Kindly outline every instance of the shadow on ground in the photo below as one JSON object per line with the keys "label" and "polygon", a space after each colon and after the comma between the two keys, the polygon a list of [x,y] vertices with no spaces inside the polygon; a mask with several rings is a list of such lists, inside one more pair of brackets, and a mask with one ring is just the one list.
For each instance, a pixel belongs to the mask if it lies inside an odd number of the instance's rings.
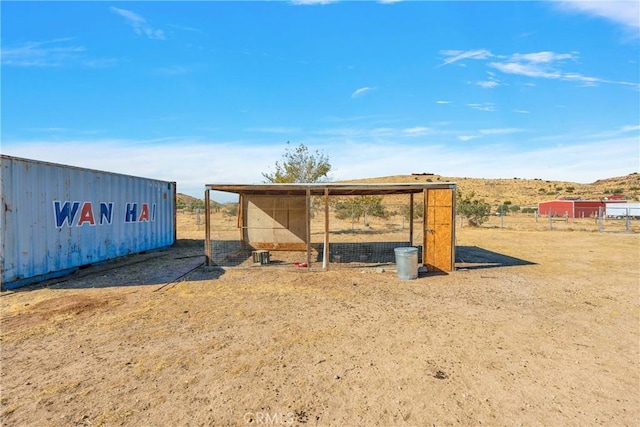
{"label": "shadow on ground", "polygon": [[218,279],[225,271],[221,269],[210,269],[205,267],[204,246],[203,240],[196,240],[180,239],[171,247],[122,257],[94,265],[82,266],[72,273],[58,278],[46,280],[41,282],[7,291],[8,293],[28,291],[41,288],[64,289],[102,288],[113,287],[142,286],[154,286],[161,288],[183,281],[193,281]]}
{"label": "shadow on ground", "polygon": [[[187,281],[216,280],[224,274],[224,269],[204,267],[204,244],[202,240],[183,240],[177,241],[174,246],[161,250],[131,255],[97,265],[84,266],[73,273],[56,279],[52,279],[15,289],[6,293],[29,291],[42,288],[61,289],[75,289],[138,286],[156,286],[159,290],[180,282]],[[475,246],[456,246],[456,270],[464,269],[468,270],[514,266],[535,265],[535,263],[495,252]],[[394,262],[394,247],[407,245],[401,242],[393,242],[363,250],[363,244],[335,244],[331,247],[332,253],[340,253],[344,258],[341,262],[358,261],[364,264],[368,262]],[[430,271],[429,275],[438,274]]]}
{"label": "shadow on ground", "polygon": [[513,266],[536,265],[533,262],[495,252],[475,246],[456,246],[456,268],[469,270],[476,269],[492,268]]}

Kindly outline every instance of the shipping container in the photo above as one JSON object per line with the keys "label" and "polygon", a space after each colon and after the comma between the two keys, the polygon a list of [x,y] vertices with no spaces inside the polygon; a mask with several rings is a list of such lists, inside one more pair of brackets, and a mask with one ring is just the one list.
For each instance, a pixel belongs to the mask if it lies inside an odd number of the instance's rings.
{"label": "shipping container", "polygon": [[625,218],[627,217],[635,219],[640,219],[640,203],[636,202],[623,203],[615,202],[606,202],[606,216],[612,218]]}
{"label": "shipping container", "polygon": [[156,180],[8,156],[0,154],[0,187],[2,203],[0,226],[1,245],[0,250],[2,289],[11,289],[73,272],[80,267],[128,255],[166,247],[173,245],[176,237],[175,209],[176,201],[176,183]]}

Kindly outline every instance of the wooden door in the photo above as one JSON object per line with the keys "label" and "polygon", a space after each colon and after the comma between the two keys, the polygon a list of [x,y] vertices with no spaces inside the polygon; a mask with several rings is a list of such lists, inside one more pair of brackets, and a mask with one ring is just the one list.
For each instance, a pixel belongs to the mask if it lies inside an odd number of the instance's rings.
{"label": "wooden door", "polygon": [[427,267],[428,271],[452,271],[454,267],[455,253],[455,188],[449,189],[425,189],[424,194],[425,215],[424,222],[425,228],[423,237],[424,241],[423,246],[423,264]]}

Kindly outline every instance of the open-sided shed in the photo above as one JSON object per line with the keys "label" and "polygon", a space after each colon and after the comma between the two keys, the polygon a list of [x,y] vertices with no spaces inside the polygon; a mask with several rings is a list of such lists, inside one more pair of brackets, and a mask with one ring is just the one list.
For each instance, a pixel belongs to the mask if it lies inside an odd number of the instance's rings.
{"label": "open-sided shed", "polygon": [[[419,183],[348,184],[342,183],[286,184],[208,184],[205,188],[205,253],[208,265],[212,264],[211,190],[239,194],[237,225],[240,231],[239,237],[241,246],[256,249],[280,251],[306,251],[307,266],[311,266],[311,235],[312,197],[323,201],[323,208],[315,209],[315,217],[318,211],[324,211],[324,240],[320,247],[322,268],[328,268],[330,237],[330,198],[345,196],[379,196],[408,195],[409,218],[413,218],[414,203],[422,203],[423,209],[421,233],[415,233],[413,221],[409,221],[407,244],[422,246],[422,264],[430,271],[453,271],[455,255],[455,213],[456,183]],[[414,242],[414,233],[422,236],[420,242]]]}

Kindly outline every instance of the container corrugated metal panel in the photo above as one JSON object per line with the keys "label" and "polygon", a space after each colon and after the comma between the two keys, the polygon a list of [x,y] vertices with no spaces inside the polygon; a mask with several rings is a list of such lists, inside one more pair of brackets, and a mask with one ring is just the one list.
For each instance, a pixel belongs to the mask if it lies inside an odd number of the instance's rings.
{"label": "container corrugated metal panel", "polygon": [[625,203],[615,202],[606,202],[606,216],[623,216],[640,217],[640,203],[634,202]]}
{"label": "container corrugated metal panel", "polygon": [[175,183],[0,155],[0,186],[2,202],[0,229],[2,244],[0,249],[2,288],[9,289],[57,276],[79,267],[131,254],[173,245],[175,241],[175,207],[176,187]]}

